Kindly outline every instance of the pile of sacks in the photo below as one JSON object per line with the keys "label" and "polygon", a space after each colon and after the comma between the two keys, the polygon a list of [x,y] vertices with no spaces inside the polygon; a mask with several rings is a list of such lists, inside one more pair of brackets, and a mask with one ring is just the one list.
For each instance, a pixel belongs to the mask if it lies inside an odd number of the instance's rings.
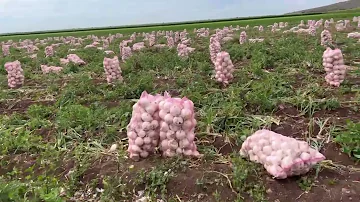
{"label": "pile of sacks", "polygon": [[8,82],[8,86],[11,88],[16,88],[22,86],[24,82],[24,75],[23,70],[21,67],[21,63],[17,60],[13,62],[6,62],[4,66],[5,66],[5,70],[7,71],[8,75],[7,74]]}
{"label": "pile of sacks", "polygon": [[344,65],[344,61],[343,57],[342,52],[341,50],[337,48],[333,50],[329,47],[324,51],[323,56],[323,65],[326,72],[325,80],[328,83],[332,86],[339,87],[340,85],[344,80],[346,72],[346,65]]}
{"label": "pile of sacks", "polygon": [[262,129],[264,130],[259,130],[245,140],[240,151],[240,155],[247,158],[254,162],[261,163],[265,168],[269,174],[279,179],[284,179],[290,176],[301,175],[306,173],[316,164],[325,159],[325,156],[320,153],[316,150],[310,147],[308,143],[304,141],[300,141],[293,138],[284,136],[275,132]]}
{"label": "pile of sacks", "polygon": [[117,56],[116,55],[113,59],[104,57],[103,64],[106,76],[107,82],[109,84],[113,83],[117,81],[122,81],[123,79],[121,75],[121,73],[122,73],[119,65],[119,61]]}
{"label": "pile of sacks", "polygon": [[185,97],[183,98],[172,98],[169,94],[165,93],[164,96],[158,94],[154,96],[147,93],[148,92],[143,92],[138,102],[133,106],[132,117],[128,126],[127,127],[127,135],[129,139],[129,144],[128,151],[132,160],[140,160],[140,158],[145,158],[149,156],[149,154],[154,153],[156,147],[158,146],[164,157],[172,157],[178,155],[192,156],[197,157],[201,156],[198,151],[194,141],[195,137],[195,130],[196,122],[194,114],[194,106],[193,102]]}

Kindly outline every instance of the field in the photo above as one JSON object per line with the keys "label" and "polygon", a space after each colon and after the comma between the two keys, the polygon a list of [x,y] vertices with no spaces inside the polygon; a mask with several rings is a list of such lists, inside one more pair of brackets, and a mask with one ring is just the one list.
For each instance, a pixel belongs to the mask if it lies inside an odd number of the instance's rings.
{"label": "field", "polygon": [[[11,49],[8,57],[0,56],[0,67],[4,66],[5,62],[19,60],[25,75],[25,84],[19,89],[10,89],[7,85],[7,73],[4,68],[0,68],[0,202],[39,201],[131,201],[148,195],[152,201],[198,201],[205,202],[220,201],[274,201],[278,202],[299,201],[360,201],[360,195],[360,113],[360,73],[359,69],[360,53],[358,40],[347,38],[347,32],[356,31],[357,23],[352,23],[352,27],[343,32],[337,32],[332,24],[331,32],[333,39],[343,52],[346,64],[350,67],[345,80],[338,89],[325,83],[322,56],[325,49],[320,44],[320,33],[323,29],[318,29],[315,37],[305,34],[271,32],[267,26],[277,21],[288,21],[291,27],[303,20],[335,17],[335,21],[344,18],[352,19],[353,14],[339,12],[331,15],[247,21],[237,21],[161,27],[162,30],[179,30],[187,28],[194,52],[185,60],[178,57],[176,49],[147,47],[120,64],[124,81],[108,86],[104,73],[103,60],[106,56],[103,50],[81,48],[93,41],[86,38],[83,45],[74,52],[88,64],[84,66],[66,65],[60,74],[42,74],[40,64],[60,66],[60,59],[67,55],[71,45],[63,45],[55,48],[55,57],[45,57],[44,50],[45,46],[40,44],[37,59],[29,59],[26,50]],[[177,158],[167,159],[158,154],[137,162],[129,159],[127,151],[128,142],[126,127],[130,120],[133,106],[143,91],[153,94],[167,91],[173,96],[186,97],[194,101],[197,121],[196,132],[196,144],[203,157],[199,159]],[[253,163],[239,157],[239,150],[246,137],[263,127],[287,136],[306,141],[327,157],[306,175],[279,180],[273,179],[260,164]],[[223,43],[221,49],[228,52],[235,67],[234,80],[228,87],[222,87],[211,78],[214,68],[209,55],[209,37],[197,37],[193,32],[194,27],[210,27],[213,34],[215,27],[246,25],[264,25],[265,32],[261,32],[251,27],[246,31],[249,38],[265,38],[264,42],[239,44],[239,31],[235,31],[233,40]],[[90,33],[107,37],[109,33],[158,30],[158,27],[111,30],[2,37],[0,40],[33,38],[64,35],[82,36]],[[120,42],[130,36],[126,36],[114,40],[108,48],[118,55]],[[115,152],[108,152],[112,144],[119,144]],[[166,43],[165,37],[157,37],[157,43]],[[138,36],[136,42],[142,41],[144,37]]]}
{"label": "field", "polygon": [[51,33],[35,33],[20,35],[13,34],[2,36],[0,34],[0,40],[6,40],[10,39],[15,40],[27,38],[28,39],[44,38],[48,37],[65,36],[83,36],[91,34],[98,35],[98,36],[112,34],[121,33],[126,34],[130,34],[134,32],[148,32],[160,30],[181,30],[185,29],[192,30],[195,28],[199,29],[200,28],[205,27],[213,29],[226,26],[235,25],[245,26],[248,25],[253,26],[261,24],[267,24],[267,25],[282,21],[292,23],[297,23],[301,20],[318,20],[322,18],[326,19],[335,18],[340,19],[353,17],[358,15],[360,9],[351,9],[353,10],[339,11],[329,13],[306,15],[289,16],[269,17],[261,17],[253,19],[231,19],[223,21],[219,20],[215,22],[209,21],[198,22],[192,23],[175,23],[171,25],[166,24],[158,26],[149,26],[145,25],[140,27],[135,25],[136,26],[129,26],[109,28],[102,28],[90,30],[86,30],[54,31]]}

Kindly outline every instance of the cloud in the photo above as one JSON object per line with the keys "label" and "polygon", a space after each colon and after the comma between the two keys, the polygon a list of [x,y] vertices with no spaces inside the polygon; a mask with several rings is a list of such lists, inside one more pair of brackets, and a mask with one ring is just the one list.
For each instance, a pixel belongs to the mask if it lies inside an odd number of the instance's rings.
{"label": "cloud", "polygon": [[4,23],[0,27],[0,33],[23,32],[29,31],[59,29],[65,29],[85,27],[114,26],[134,24],[159,23],[164,22],[185,21],[207,19],[211,19],[278,14],[320,6],[336,2],[338,0],[230,0],[145,0],[59,0],[0,0],[0,21]]}

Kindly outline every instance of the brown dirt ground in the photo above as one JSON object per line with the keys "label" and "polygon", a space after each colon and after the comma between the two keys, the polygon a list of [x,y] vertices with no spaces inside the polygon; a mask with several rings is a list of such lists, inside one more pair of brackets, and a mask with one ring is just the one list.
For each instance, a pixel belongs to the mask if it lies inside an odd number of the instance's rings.
{"label": "brown dirt ground", "polygon": [[[332,169],[325,168],[321,171],[316,179],[312,188],[308,193],[301,190],[298,184],[299,177],[294,177],[283,180],[277,180],[273,179],[269,176],[264,176],[263,180],[267,190],[267,196],[270,201],[282,202],[295,201],[326,201],[343,202],[360,201],[360,173],[339,172]],[[230,165],[226,164],[217,164],[209,163],[204,159],[197,162],[195,166],[176,173],[176,176],[171,179],[167,186],[169,196],[179,197],[182,201],[216,201],[213,194],[216,190],[219,193],[222,201],[234,201],[236,197],[229,185],[228,180],[217,172],[231,175],[232,171]],[[127,160],[121,164],[117,163],[113,156],[104,155],[103,157],[93,162],[91,167],[79,178],[83,185],[95,179],[98,183],[99,188],[102,188],[102,180],[105,176],[122,175],[128,184],[127,190],[138,190],[142,187],[135,186],[133,181],[136,169],[130,170],[129,166],[134,164],[134,168],[140,168],[149,169],[159,163],[152,158],[138,162],[134,162]],[[300,113],[295,107],[281,106],[279,110],[273,114],[282,120],[279,125],[272,124],[271,128],[273,131],[293,137],[303,139],[308,131],[309,119],[298,114]],[[343,124],[346,119],[356,120],[360,120],[360,115],[350,108],[340,108],[332,111],[323,110],[317,111],[313,117],[330,118],[331,123]],[[339,146],[334,143],[329,143],[324,145],[321,151],[327,158],[335,163],[346,166],[351,165],[360,170],[360,165],[354,165],[354,161],[340,151]],[[30,105],[35,104],[42,104],[49,105],[54,102],[37,102],[29,100],[23,100],[11,105],[4,103],[0,103],[0,112],[4,113],[25,112]],[[25,170],[35,163],[36,156],[20,154],[15,156],[11,157],[10,164],[0,169],[2,174],[9,171],[17,165],[23,165]],[[231,153],[239,151],[240,146],[235,141],[230,140],[231,144],[220,137],[216,137],[211,144],[217,149],[220,155],[226,156]],[[64,177],[74,165],[74,161],[68,161],[56,171],[64,178]],[[314,127],[312,134],[317,134],[319,131],[319,127]],[[38,132],[45,136],[50,132],[46,130]],[[108,103],[109,107],[115,106],[119,103]],[[314,176],[316,172],[312,171],[308,176]],[[253,201],[250,199],[245,197],[245,201]],[[199,179],[203,183],[199,186]]]}

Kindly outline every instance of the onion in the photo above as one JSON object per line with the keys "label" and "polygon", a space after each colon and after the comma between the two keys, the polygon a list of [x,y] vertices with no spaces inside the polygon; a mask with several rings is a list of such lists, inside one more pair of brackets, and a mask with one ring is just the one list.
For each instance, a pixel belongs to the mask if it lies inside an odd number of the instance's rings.
{"label": "onion", "polygon": [[150,152],[151,150],[152,152],[153,148],[151,145],[147,144],[146,144],[142,146],[143,149]]}
{"label": "onion", "polygon": [[149,153],[146,151],[142,151],[140,154],[141,157],[144,158],[148,157]]}
{"label": "onion", "polygon": [[175,117],[174,116],[173,121],[174,124],[179,126],[183,124],[184,121],[183,120],[181,117]]}
{"label": "onion", "polygon": [[190,146],[190,144],[188,140],[188,139],[185,138],[185,139],[180,140],[179,147],[180,145],[180,148],[184,149]]}
{"label": "onion", "polygon": [[151,142],[151,138],[149,137],[145,137],[143,140],[144,144],[150,144]]}
{"label": "onion", "polygon": [[139,137],[138,136],[135,140],[135,144],[138,146],[142,146],[144,143],[144,142],[143,138]]}
{"label": "onion", "polygon": [[141,151],[140,147],[136,145],[132,145],[131,148],[131,150],[135,152],[140,153]]}
{"label": "onion", "polygon": [[180,126],[179,126],[172,124],[170,126],[170,130],[175,131],[173,132],[180,130]]}
{"label": "onion", "polygon": [[134,141],[137,137],[137,134],[135,132],[131,131],[130,132],[129,131],[127,135],[130,139],[134,139]]}
{"label": "onion", "polygon": [[142,130],[140,130],[137,135],[142,138],[146,136],[146,132]]}
{"label": "onion", "polygon": [[176,151],[177,154],[182,154],[183,152],[184,151],[180,148],[177,148]]}
{"label": "onion", "polygon": [[271,155],[272,150],[271,146],[264,146],[262,149],[263,153],[267,156]]}
{"label": "onion", "polygon": [[164,110],[160,110],[159,112],[159,116],[161,119],[165,119],[165,117],[167,114],[168,113]]}
{"label": "onion", "polygon": [[158,121],[157,120],[153,120],[151,123],[151,127],[153,130],[157,128],[159,125]]}
{"label": "onion", "polygon": [[143,121],[150,122],[153,120],[150,114],[149,114],[145,112],[146,113],[142,113],[141,116],[141,118]]}
{"label": "onion", "polygon": [[170,112],[170,109],[172,105],[173,104],[169,102],[165,102],[165,103],[162,109],[167,113]]}
{"label": "onion", "polygon": [[293,162],[290,156],[287,156],[283,158],[281,162],[281,166],[283,169],[287,169],[291,167],[293,163]]}
{"label": "onion", "polygon": [[167,138],[167,132],[160,132],[160,139],[163,140]]}
{"label": "onion", "polygon": [[185,131],[181,130],[180,130],[176,132],[176,138],[179,140],[181,140],[185,138],[186,136],[186,135]]}
{"label": "onion", "polygon": [[151,115],[153,115],[155,113],[156,109],[156,105],[155,104],[151,104],[145,108],[146,112],[150,114]]}
{"label": "onion", "polygon": [[178,142],[172,139],[172,140],[169,141],[169,147],[174,150],[175,150],[179,147]]}
{"label": "onion", "polygon": [[184,122],[182,127],[184,131],[189,131],[191,128],[192,130],[193,124],[191,120],[187,120],[185,121]]}
{"label": "onion", "polygon": [[180,115],[181,114],[181,110],[178,106],[174,105],[170,108],[170,114],[175,117]]}
{"label": "onion", "polygon": [[191,156],[193,154],[192,150],[184,150],[184,155],[189,156]]}
{"label": "onion", "polygon": [[169,149],[169,143],[166,139],[161,142],[161,146],[162,150],[166,150]]}
{"label": "onion", "polygon": [[166,114],[166,116],[164,118],[165,122],[167,122],[169,124],[173,123],[173,116],[170,114]]}
{"label": "onion", "polygon": [[160,130],[164,132],[167,132],[169,129],[169,127],[167,123],[166,122],[162,122],[161,125]]}
{"label": "onion", "polygon": [[187,138],[189,141],[189,142],[193,142],[195,138],[195,134],[193,132],[189,132],[191,133],[188,133]]}
{"label": "onion", "polygon": [[166,135],[167,138],[170,139],[174,139],[175,138],[175,134],[174,131],[170,130],[169,130]]}
{"label": "onion", "polygon": [[142,125],[142,129],[145,131],[149,131],[152,127],[150,122],[143,122]]}

